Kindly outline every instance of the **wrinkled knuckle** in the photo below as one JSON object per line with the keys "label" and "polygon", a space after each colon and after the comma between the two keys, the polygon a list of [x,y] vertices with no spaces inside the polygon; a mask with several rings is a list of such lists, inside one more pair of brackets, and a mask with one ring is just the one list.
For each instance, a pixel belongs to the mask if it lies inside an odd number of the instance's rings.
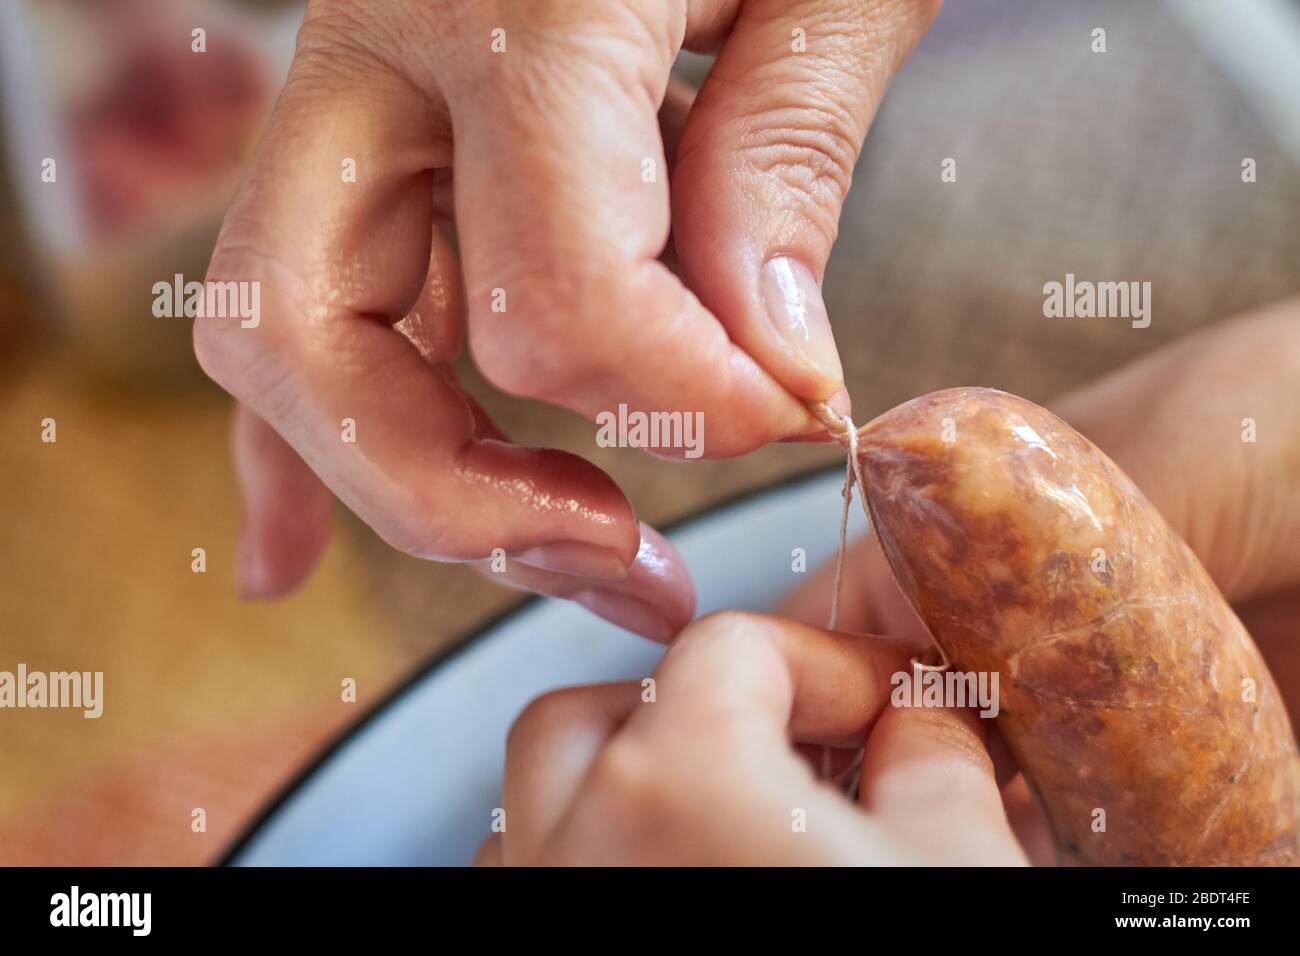
{"label": "wrinkled knuckle", "polygon": [[649,96],[672,65],[685,24],[684,19],[664,15],[659,6],[620,2],[600,4],[539,3],[471,6],[460,30],[487,35],[489,30],[502,29],[507,45],[525,36],[530,56],[473,56],[457,50],[459,70],[455,82],[464,89],[497,91],[506,94],[505,101],[522,110],[567,100],[578,85],[597,84],[611,93],[641,98]]}
{"label": "wrinkled knuckle", "polygon": [[806,215],[833,225],[850,187],[860,139],[852,119],[845,110],[831,105],[801,107],[797,116],[786,110],[770,111],[758,118],[740,138],[739,145],[749,166],[761,175],[773,178],[782,185],[786,196],[793,197]]}
{"label": "wrinkled knuckle", "polygon": [[787,185],[808,194],[811,200],[839,202],[848,191],[856,149],[842,133],[830,127],[811,122],[804,125],[764,124],[748,132],[741,143],[752,165],[761,172],[777,176]]}
{"label": "wrinkled knuckle", "polygon": [[298,32],[295,50],[295,66],[289,85],[305,79],[314,85],[353,84],[358,76],[373,72],[377,67],[396,69],[394,58],[400,59],[402,48],[398,34],[385,30],[385,18],[363,16],[353,0],[314,0]]}
{"label": "wrinkled knuckle", "polygon": [[354,10],[337,3],[318,3],[313,5],[298,31],[295,49],[297,59],[302,63],[326,69],[330,68],[342,70],[350,63],[360,63],[368,56],[363,45],[358,42],[358,35],[362,27]]}

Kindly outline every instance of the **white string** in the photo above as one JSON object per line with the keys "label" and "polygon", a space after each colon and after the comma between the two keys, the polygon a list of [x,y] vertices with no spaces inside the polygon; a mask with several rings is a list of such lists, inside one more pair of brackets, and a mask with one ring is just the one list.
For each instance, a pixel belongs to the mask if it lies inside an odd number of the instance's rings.
{"label": "white string", "polygon": [[846,474],[842,491],[843,507],[839,533],[839,543],[837,548],[832,598],[827,629],[833,631],[837,628],[839,604],[841,592],[846,547],[847,527],[852,496],[852,486],[855,476],[850,462],[846,462]]}
{"label": "white string", "polygon": [[[837,628],[847,545],[847,529],[854,484],[860,489],[863,510],[870,526],[871,517],[866,495],[866,484],[863,478],[859,453],[859,431],[849,416],[838,413],[823,402],[809,406],[814,415],[847,450],[846,472],[842,495],[844,501],[841,518],[831,605],[827,629],[833,631]],[[945,671],[951,666],[945,651],[936,640],[934,647],[939,657],[939,664],[926,664],[915,658],[911,661],[915,669],[922,671]]]}
{"label": "white string", "polygon": [[844,434],[847,445],[847,459],[844,485],[842,490],[843,506],[839,531],[839,540],[836,557],[832,599],[827,629],[836,631],[847,545],[847,532],[849,517],[855,482],[862,491],[862,506],[870,523],[870,516],[865,494],[865,484],[862,477],[858,449],[858,431],[851,418],[827,409],[836,418],[844,429]]}
{"label": "white string", "polygon": [[[870,526],[871,518],[859,457],[858,430],[850,417],[836,412],[824,403],[816,403],[809,406],[812,412],[838,441],[846,447],[847,455],[844,485],[842,491],[843,503],[836,556],[832,598],[827,629],[833,631],[837,629],[839,609],[847,547],[847,533],[854,483],[861,489],[862,508]],[[859,750],[854,760],[840,777],[839,784],[850,796],[856,796],[864,753]],[[914,668],[923,671],[942,671],[950,666],[944,650],[935,642],[940,658],[939,665],[928,665],[913,657],[911,662]],[[822,779],[831,780],[832,747],[823,745],[820,771]]]}

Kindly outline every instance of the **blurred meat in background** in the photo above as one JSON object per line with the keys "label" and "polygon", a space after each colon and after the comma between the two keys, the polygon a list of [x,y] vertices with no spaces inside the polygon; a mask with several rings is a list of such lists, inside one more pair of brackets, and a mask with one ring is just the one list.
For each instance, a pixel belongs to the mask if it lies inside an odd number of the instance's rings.
{"label": "blurred meat in background", "polygon": [[158,323],[150,309],[152,283],[177,273],[201,280],[220,219],[287,69],[300,10],[297,4],[236,4],[202,0],[11,0],[0,6],[0,52],[3,56],[5,147],[11,169],[24,174],[9,177],[26,221],[20,232],[5,231],[6,260],[26,262],[28,284],[57,321],[70,326],[68,338],[89,368],[144,377],[192,372],[187,322]]}

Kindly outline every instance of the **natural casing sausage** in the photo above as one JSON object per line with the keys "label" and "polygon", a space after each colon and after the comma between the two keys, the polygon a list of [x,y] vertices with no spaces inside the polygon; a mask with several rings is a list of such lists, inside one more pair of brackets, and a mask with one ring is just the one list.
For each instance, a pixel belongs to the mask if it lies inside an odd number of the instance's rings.
{"label": "natural casing sausage", "polygon": [[891,410],[860,430],[859,447],[869,509],[884,552],[900,585],[955,668],[1000,673],[999,726],[1045,812],[1062,862],[1147,865],[1289,864],[1297,862],[1297,824],[1300,819],[1300,759],[1280,694],[1254,644],[1197,559],[1125,474],[1090,442],[1043,408],[1001,391],[967,388],[931,393]]}

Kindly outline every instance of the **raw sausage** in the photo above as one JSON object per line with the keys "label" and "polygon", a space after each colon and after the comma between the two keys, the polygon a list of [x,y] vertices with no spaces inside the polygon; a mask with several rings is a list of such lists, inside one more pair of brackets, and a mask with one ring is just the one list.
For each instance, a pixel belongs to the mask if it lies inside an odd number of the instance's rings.
{"label": "raw sausage", "polygon": [[869,509],[885,555],[902,588],[951,662],[959,671],[998,671],[1002,698],[997,722],[1049,820],[1061,862],[1145,865],[1295,864],[1300,813],[1300,757],[1278,689],[1248,634],[1190,550],[1122,471],[1096,447],[1049,412],[1021,398],[988,389],[966,388],[933,393],[896,407],[860,430],[859,447]]}

